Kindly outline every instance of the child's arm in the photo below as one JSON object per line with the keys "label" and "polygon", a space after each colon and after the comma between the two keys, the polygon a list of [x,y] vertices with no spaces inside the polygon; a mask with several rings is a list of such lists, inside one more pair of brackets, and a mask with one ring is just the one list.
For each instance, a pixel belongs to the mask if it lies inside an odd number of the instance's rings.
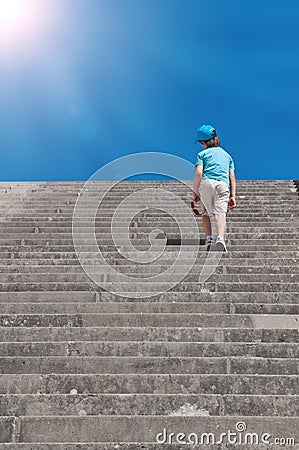
{"label": "child's arm", "polygon": [[199,200],[200,199],[198,193],[199,186],[202,178],[203,166],[203,165],[198,164],[197,166],[196,164],[196,169],[194,177],[193,186],[193,199],[195,202]]}
{"label": "child's arm", "polygon": [[231,210],[235,208],[236,206],[236,180],[234,172],[234,169],[230,169],[229,173],[230,183],[230,194],[229,205],[229,210]]}

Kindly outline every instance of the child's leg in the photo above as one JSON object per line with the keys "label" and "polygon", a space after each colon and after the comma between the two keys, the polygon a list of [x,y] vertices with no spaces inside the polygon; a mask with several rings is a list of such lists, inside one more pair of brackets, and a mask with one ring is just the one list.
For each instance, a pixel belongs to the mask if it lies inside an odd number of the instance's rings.
{"label": "child's leg", "polygon": [[219,182],[216,186],[216,192],[213,211],[214,213],[216,224],[217,232],[217,236],[223,239],[225,234],[226,226],[226,213],[228,208],[229,194],[229,188],[227,184],[223,182]]}
{"label": "child's leg", "polygon": [[212,226],[210,218],[210,215],[212,215],[213,199],[214,194],[213,187],[211,183],[211,180],[207,179],[203,179],[200,184],[199,192],[200,194],[201,202],[203,203],[206,213],[202,215],[202,221],[203,227],[206,237],[211,239],[212,237]]}
{"label": "child's leg", "polygon": [[211,236],[212,234],[212,227],[211,223],[210,218],[208,215],[203,215],[202,217],[202,221],[203,227],[206,237]]}
{"label": "child's leg", "polygon": [[215,218],[217,231],[217,235],[219,238],[219,236],[224,239],[225,232],[226,226],[226,215],[224,214],[215,214]]}

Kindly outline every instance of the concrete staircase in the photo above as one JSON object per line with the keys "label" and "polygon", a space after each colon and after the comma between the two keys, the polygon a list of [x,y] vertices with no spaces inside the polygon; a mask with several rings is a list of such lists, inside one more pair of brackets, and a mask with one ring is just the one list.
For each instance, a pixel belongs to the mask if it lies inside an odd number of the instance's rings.
{"label": "concrete staircase", "polygon": [[[210,449],[299,448],[299,378],[299,283],[298,182],[274,181],[238,181],[238,207],[228,214],[227,242],[229,252],[223,255],[211,277],[204,283],[198,283],[198,276],[207,258],[204,246],[200,245],[196,261],[186,277],[173,287],[169,280],[160,286],[149,282],[145,288],[149,295],[138,299],[128,292],[130,286],[123,283],[121,296],[112,292],[117,279],[110,275],[105,281],[105,290],[89,278],[78,261],[72,238],[72,220],[74,207],[84,182],[0,183],[0,265],[0,449],[45,450],[162,449],[203,448]],[[136,277],[136,290],[146,284],[138,284],[143,278],[165,272],[181,247],[169,244],[163,253],[153,264],[139,264],[124,258],[114,246],[110,226],[111,218],[119,202],[135,191],[145,188],[167,189],[188,204],[191,192],[186,185],[177,181],[136,182],[123,182],[112,188],[102,204],[95,220],[98,243],[107,261],[121,273]],[[130,225],[130,238],[139,252],[149,249],[149,234],[154,228],[163,230],[169,239],[179,237],[177,224],[167,213],[151,207],[135,215]],[[196,443],[196,436],[214,432],[215,439],[197,446],[183,444],[188,437],[190,443]],[[220,443],[220,435],[229,431],[236,433],[237,443],[224,438]],[[245,438],[246,432],[259,434],[259,445],[252,445],[250,435]],[[125,227],[121,220],[116,228],[121,237]],[[190,262],[185,256],[180,262],[183,270]],[[270,433],[269,442],[262,444],[261,436]],[[272,445],[275,438],[281,438],[280,445]],[[198,220],[199,235],[204,237]],[[103,189],[112,183],[102,182]],[[172,280],[180,278],[177,271]],[[166,429],[167,443],[163,442]],[[189,234],[193,240],[199,237]]]}

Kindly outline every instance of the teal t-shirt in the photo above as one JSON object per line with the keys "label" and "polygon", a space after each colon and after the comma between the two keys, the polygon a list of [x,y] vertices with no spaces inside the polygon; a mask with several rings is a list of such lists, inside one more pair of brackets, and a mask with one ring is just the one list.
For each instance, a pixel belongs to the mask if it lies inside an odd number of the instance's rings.
{"label": "teal t-shirt", "polygon": [[203,150],[198,153],[195,165],[203,165],[203,178],[208,178],[223,181],[229,185],[230,185],[229,172],[230,169],[234,169],[234,163],[232,158],[225,150],[220,147],[210,147]]}

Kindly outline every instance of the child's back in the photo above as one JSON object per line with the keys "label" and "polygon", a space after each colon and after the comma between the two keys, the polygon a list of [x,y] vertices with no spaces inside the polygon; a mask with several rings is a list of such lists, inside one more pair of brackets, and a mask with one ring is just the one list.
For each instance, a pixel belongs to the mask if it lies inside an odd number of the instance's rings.
{"label": "child's back", "polygon": [[199,164],[203,166],[203,179],[205,178],[214,179],[220,181],[224,181],[229,187],[230,183],[229,174],[230,169],[234,169],[234,165],[232,157],[225,150],[220,147],[209,147],[198,153],[195,165]]}

